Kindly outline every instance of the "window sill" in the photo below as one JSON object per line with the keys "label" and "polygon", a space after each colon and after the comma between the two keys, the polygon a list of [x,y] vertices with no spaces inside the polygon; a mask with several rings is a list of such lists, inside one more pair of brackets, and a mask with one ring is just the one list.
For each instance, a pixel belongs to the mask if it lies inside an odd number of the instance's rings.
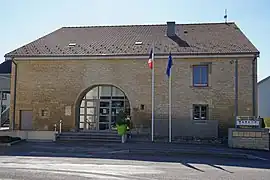
{"label": "window sill", "polygon": [[210,89],[212,87],[210,86],[195,86],[191,85],[190,88],[199,89]]}
{"label": "window sill", "polygon": [[207,121],[209,120],[196,120],[192,119],[192,123],[195,124],[207,124]]}

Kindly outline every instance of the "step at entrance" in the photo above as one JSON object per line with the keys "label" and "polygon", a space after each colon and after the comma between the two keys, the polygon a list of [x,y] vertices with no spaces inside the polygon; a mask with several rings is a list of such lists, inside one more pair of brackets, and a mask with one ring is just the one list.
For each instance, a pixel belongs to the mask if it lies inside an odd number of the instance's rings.
{"label": "step at entrance", "polygon": [[121,137],[115,132],[63,132],[57,136],[57,141],[89,141],[106,142],[121,142]]}

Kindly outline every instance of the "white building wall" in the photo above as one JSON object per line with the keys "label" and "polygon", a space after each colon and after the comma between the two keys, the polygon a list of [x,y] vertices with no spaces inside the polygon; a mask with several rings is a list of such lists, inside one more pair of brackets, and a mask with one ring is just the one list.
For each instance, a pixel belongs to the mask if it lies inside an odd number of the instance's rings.
{"label": "white building wall", "polygon": [[267,78],[263,80],[258,83],[258,115],[264,118],[270,118],[270,77]]}

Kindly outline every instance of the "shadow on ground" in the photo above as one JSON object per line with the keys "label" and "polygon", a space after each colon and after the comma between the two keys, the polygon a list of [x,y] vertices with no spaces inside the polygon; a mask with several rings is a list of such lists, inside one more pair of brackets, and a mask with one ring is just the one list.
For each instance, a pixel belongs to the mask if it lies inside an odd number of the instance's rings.
{"label": "shadow on ground", "polygon": [[[216,157],[213,155],[182,155],[178,154],[177,156],[168,154],[160,155],[150,154],[148,153],[144,155],[143,153],[132,153],[131,148],[138,148],[141,146],[145,146],[145,144],[132,144],[134,145],[126,144],[113,144],[91,143],[85,143],[81,144],[75,143],[55,143],[33,142],[22,142],[10,147],[2,147],[0,150],[0,157],[14,156],[35,157],[52,157],[59,158],[57,157],[76,158],[84,158],[122,160],[142,161],[157,162],[180,163],[188,167],[201,172],[205,172],[204,171],[193,166],[190,164],[205,164],[217,169],[222,170],[229,173],[233,173],[221,167],[222,166],[227,166],[242,167],[251,168],[270,169],[270,160],[254,160],[246,159],[238,158],[240,159],[233,158],[223,157]],[[193,146],[185,146],[185,148],[193,148]],[[269,152],[262,152],[268,155]],[[200,147],[196,146],[196,148],[200,149]],[[171,147],[169,146],[164,148]]]}

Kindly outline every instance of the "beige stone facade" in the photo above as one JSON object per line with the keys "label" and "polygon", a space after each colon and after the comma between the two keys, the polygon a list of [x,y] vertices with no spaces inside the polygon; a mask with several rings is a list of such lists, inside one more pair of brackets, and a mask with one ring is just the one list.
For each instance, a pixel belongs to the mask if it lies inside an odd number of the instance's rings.
{"label": "beige stone facade", "polygon": [[[110,59],[104,60],[100,59],[96,60],[91,59],[63,60],[58,59],[44,60],[39,59],[33,60],[22,60],[14,58],[17,64],[17,83],[16,96],[15,117],[16,129],[20,129],[20,110],[31,110],[33,113],[33,130],[54,130],[54,124],[63,119],[63,130],[66,131],[76,127],[78,116],[77,110],[81,99],[87,91],[96,85],[105,84],[113,85],[120,88],[126,95],[130,102],[132,120],[136,127],[151,127],[151,71],[147,65],[147,59]],[[180,59],[173,58],[172,79],[172,118],[176,123],[173,127],[173,132],[177,132],[181,128],[188,132],[197,125],[192,118],[192,112],[193,104],[207,104],[209,114],[206,122],[202,122],[198,128],[202,127],[206,131],[211,131],[206,128],[208,125],[207,121],[213,120],[218,122],[220,134],[227,134],[227,127],[234,127],[234,65],[230,62],[236,58],[216,58],[192,58]],[[167,59],[155,59],[155,116],[157,120],[168,121],[168,81],[165,72],[166,71]],[[252,94],[252,62],[253,58],[238,58],[239,62],[239,116],[252,115],[252,107],[253,103]],[[192,87],[192,65],[196,65],[201,63],[207,63],[209,67],[209,87]],[[14,76],[15,70],[13,64],[11,86],[11,115],[12,117],[14,104]],[[182,122],[189,122],[188,127],[180,127]],[[46,112],[46,116],[40,117],[43,112]],[[71,108],[70,114],[64,112]],[[139,109],[141,105],[144,105],[144,110]],[[205,133],[199,129],[196,133]]]}

